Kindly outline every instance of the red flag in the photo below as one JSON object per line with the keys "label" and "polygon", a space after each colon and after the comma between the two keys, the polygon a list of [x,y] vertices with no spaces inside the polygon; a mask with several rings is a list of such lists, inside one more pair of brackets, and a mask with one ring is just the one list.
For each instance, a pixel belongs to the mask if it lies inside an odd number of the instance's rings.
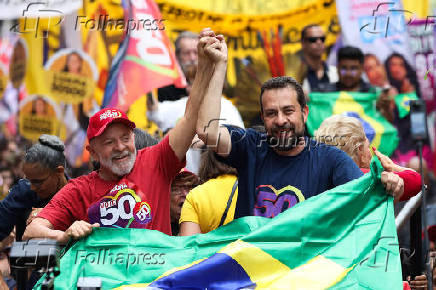
{"label": "red flag", "polygon": [[127,111],[131,104],[136,100],[153,89],[173,84],[177,87],[182,87],[186,86],[186,81],[176,59],[168,38],[164,31],[165,27],[158,7],[154,1],[150,0],[137,0],[133,1],[127,0],[125,4],[126,13],[124,14],[129,16],[125,23],[126,34],[117,54],[114,59],[108,83],[105,92],[103,107],[112,107],[117,108],[123,111]]}

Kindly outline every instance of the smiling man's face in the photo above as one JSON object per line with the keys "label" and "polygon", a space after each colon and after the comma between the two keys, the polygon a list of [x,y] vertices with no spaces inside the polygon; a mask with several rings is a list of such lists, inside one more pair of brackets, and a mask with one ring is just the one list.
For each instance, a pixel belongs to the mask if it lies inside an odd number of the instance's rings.
{"label": "smiling man's face", "polygon": [[134,145],[134,135],[132,129],[122,123],[115,123],[110,125],[105,129],[104,133],[99,136],[94,138],[90,143],[91,153],[93,158],[101,164],[101,173],[105,176],[114,177],[114,178],[123,176],[129,173],[133,168],[136,158],[136,149]]}
{"label": "smiling man's face", "polygon": [[293,88],[288,87],[284,88],[272,89],[264,91],[262,98],[262,116],[267,134],[270,139],[274,137],[274,149],[281,151],[285,151],[292,150],[298,144],[300,137],[304,137],[304,126],[307,119],[308,109],[301,107],[297,99],[297,93]]}

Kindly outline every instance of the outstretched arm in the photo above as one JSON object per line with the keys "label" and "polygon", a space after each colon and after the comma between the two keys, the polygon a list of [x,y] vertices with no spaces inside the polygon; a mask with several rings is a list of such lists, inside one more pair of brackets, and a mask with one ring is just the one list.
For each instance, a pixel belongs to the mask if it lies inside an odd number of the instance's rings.
{"label": "outstretched arm", "polygon": [[209,48],[213,43],[217,42],[213,31],[206,29],[201,32],[199,42],[197,46],[198,54],[198,65],[197,70],[189,98],[187,102],[184,116],[178,121],[176,125],[169,133],[169,143],[172,149],[180,161],[184,159],[187,151],[194,137],[198,114],[203,97],[211,80],[212,75],[214,68],[214,62],[205,54],[205,50]]}
{"label": "outstretched arm", "polygon": [[395,163],[387,156],[383,154],[374,147],[372,147],[372,149],[374,153],[380,161],[384,169],[389,172],[402,172],[406,170],[412,170],[413,172],[413,169],[403,167]]}
{"label": "outstretched arm", "polygon": [[99,226],[98,222],[92,225],[84,221],[75,221],[65,232],[60,230],[55,230],[52,224],[47,219],[41,218],[35,218],[27,227],[23,236],[23,240],[27,240],[33,238],[50,238],[55,240],[61,243],[67,243],[70,238],[79,239],[88,235],[91,233],[93,228]]}
{"label": "outstretched arm", "polygon": [[58,230],[54,230],[54,228],[52,224],[47,219],[41,218],[35,218],[26,228],[26,229],[23,235],[23,240],[27,240],[33,238],[48,238],[56,240],[61,243],[65,238],[64,237],[65,233],[62,231]]}
{"label": "outstretched arm", "polygon": [[208,88],[199,112],[196,131],[200,139],[213,150],[223,156],[227,156],[231,148],[231,144],[230,135],[227,129],[219,127],[219,120],[221,109],[221,101],[222,91],[224,83],[227,65],[227,47],[224,39],[222,35],[217,36],[219,42],[214,44],[205,51],[207,55],[215,61],[215,69],[210,84]]}

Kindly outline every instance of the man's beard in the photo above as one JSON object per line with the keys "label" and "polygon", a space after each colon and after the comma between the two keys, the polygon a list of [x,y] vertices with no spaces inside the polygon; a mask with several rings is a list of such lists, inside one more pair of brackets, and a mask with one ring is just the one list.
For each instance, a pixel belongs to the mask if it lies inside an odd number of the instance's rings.
{"label": "man's beard", "polygon": [[187,80],[193,80],[195,77],[197,69],[197,63],[196,61],[194,62],[186,62],[181,64],[181,67],[184,74]]}
{"label": "man's beard", "polygon": [[[122,153],[114,154],[109,158],[107,159],[100,158],[100,160],[101,166],[106,168],[112,171],[112,173],[118,176],[123,176],[131,172],[135,163],[136,157],[136,147],[134,153],[131,152],[127,150],[123,151]],[[127,160],[121,163],[117,163],[112,160],[115,158],[121,158],[126,156],[128,156]]]}
{"label": "man's beard", "polygon": [[[294,125],[288,124],[282,127],[275,127],[271,129],[272,133],[267,135],[267,141],[270,147],[279,151],[288,151],[293,149],[299,145],[304,139],[304,128],[300,131],[297,132]],[[280,132],[282,130],[289,130],[294,134],[289,137],[285,136],[277,138],[274,133]]]}

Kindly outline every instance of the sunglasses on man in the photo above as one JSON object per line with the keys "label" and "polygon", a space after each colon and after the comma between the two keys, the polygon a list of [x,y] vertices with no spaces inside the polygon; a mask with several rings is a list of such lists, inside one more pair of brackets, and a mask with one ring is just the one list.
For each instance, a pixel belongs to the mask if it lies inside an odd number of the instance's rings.
{"label": "sunglasses on man", "polygon": [[322,37],[306,37],[305,40],[311,43],[315,43],[319,40],[321,40],[322,44],[323,43],[325,42],[325,38],[327,37],[323,36],[320,36]]}

